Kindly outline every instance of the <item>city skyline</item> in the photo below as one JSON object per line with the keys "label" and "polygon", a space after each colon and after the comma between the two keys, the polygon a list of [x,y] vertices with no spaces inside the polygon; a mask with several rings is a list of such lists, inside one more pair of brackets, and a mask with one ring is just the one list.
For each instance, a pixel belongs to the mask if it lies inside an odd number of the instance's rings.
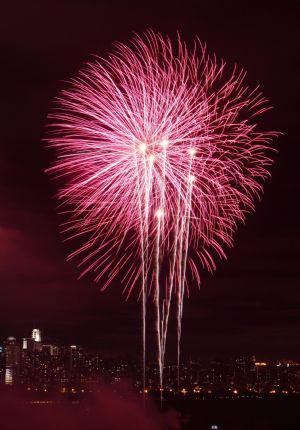
{"label": "city skyline", "polygon": [[[123,357],[106,359],[99,351],[88,351],[78,345],[69,345],[59,346],[43,342],[41,330],[36,328],[32,330],[31,337],[23,338],[22,344],[13,337],[8,337],[3,343],[4,347],[0,347],[0,387],[9,386],[32,392],[72,394],[79,393],[84,396],[85,392],[97,391],[98,387],[104,384],[114,385],[117,389],[127,382],[138,393],[144,392],[142,372],[139,360]],[[159,368],[156,362],[148,360],[146,365],[145,394],[151,393],[155,394],[162,388],[165,396],[188,395],[196,399],[204,399],[210,396],[221,399],[230,397],[239,398],[261,398],[261,396],[288,395],[300,395],[300,362],[287,359],[272,361],[264,361],[254,354],[245,355],[233,356],[229,358],[218,358],[208,361],[198,358],[190,358],[180,362],[180,379],[177,381],[177,363],[165,363],[165,380],[161,387],[159,379]]]}
{"label": "city skyline", "polygon": [[[94,345],[90,346],[76,342],[63,342],[59,340],[38,328],[32,328],[28,333],[23,332],[22,336],[18,337],[13,334],[7,335],[0,340],[0,352],[5,353],[5,347],[6,343],[13,342],[21,351],[36,352],[41,352],[44,347],[52,349],[53,348],[80,348],[88,352],[92,352],[101,354],[103,358],[115,358],[136,360],[137,364],[140,360],[140,357],[136,354],[124,352],[119,350],[117,354],[113,352],[109,355],[105,350],[101,350],[101,345]],[[215,360],[226,360],[230,358],[246,356],[249,357],[253,357],[253,361],[262,362],[286,362],[290,361],[300,365],[300,359],[296,359],[283,353],[275,358],[272,354],[270,355],[264,354],[256,350],[257,351],[243,351],[239,353],[234,353],[234,352],[223,354],[201,355],[186,353],[182,359],[183,361],[198,360],[202,360],[205,362],[212,362]],[[176,359],[174,356],[172,360],[167,360],[166,366],[174,365],[175,367]],[[154,353],[147,361],[157,365],[155,355]]]}

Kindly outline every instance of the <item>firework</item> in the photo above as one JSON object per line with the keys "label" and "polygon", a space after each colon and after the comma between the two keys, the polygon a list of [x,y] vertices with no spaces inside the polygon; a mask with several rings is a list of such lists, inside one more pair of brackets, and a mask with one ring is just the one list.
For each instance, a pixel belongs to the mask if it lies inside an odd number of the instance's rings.
{"label": "firework", "polygon": [[57,151],[57,160],[50,170],[58,176],[64,176],[64,185],[58,193],[70,217],[64,229],[70,238],[81,237],[82,246],[71,254],[69,258],[80,257],[83,274],[94,271],[96,282],[100,281],[103,290],[119,276],[128,296],[136,284],[140,290],[143,313],[143,356],[145,364],[146,344],[146,305],[150,298],[155,302],[157,316],[156,325],[161,388],[162,382],[168,323],[172,299],[177,303],[178,363],[179,368],[181,325],[184,298],[189,282],[200,285],[200,272],[202,268],[212,272],[216,269],[215,259],[225,257],[224,249],[233,245],[233,235],[239,221],[244,221],[246,213],[254,209],[254,198],[261,195],[263,182],[269,174],[271,142],[276,133],[257,131],[255,117],[269,108],[266,101],[257,88],[250,90],[244,83],[245,73],[234,68],[230,73],[225,64],[208,55],[204,47],[197,38],[190,50],[178,35],[176,43],[151,31],[141,36],[135,36],[128,45],[117,43],[114,52],[106,58],[96,58],[86,66],[57,99],[56,108],[50,116],[53,129],[48,141]]}

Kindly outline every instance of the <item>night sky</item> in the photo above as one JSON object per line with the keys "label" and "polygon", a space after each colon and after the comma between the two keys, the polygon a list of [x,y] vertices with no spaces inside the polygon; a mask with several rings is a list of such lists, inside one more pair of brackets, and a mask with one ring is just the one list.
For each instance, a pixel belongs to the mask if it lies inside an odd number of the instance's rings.
{"label": "night sky", "polygon": [[59,1],[31,1],[8,2],[2,7],[0,21],[1,66],[0,241],[0,341],[10,335],[18,337],[28,336],[33,327],[39,327],[50,341],[62,343],[71,342],[98,349],[106,354],[140,354],[140,305],[135,294],[126,303],[120,285],[113,285],[104,293],[99,292],[99,287],[88,277],[78,282],[79,271],[74,263],[66,263],[66,256],[72,249],[68,243],[63,243],[59,231],[60,217],[57,213],[55,196],[57,184],[43,172],[55,157],[42,140],[46,134],[47,115],[53,99],[64,85],[93,54],[106,55],[115,40],[127,41],[133,31],[142,32],[148,28],[174,36],[177,30],[190,42],[196,33],[208,46],[208,50],[232,65],[236,63],[248,70],[247,81],[252,86],[260,84],[265,95],[274,107],[261,121],[261,128],[285,133],[277,141],[278,152],[272,171],[272,179],[267,182],[262,202],[257,202],[257,212],[248,216],[246,227],[241,225],[235,237],[235,248],[228,252],[228,260],[219,262],[219,269],[213,277],[203,273],[201,291],[192,287],[190,299],[185,301],[183,321],[183,354],[196,356],[231,355],[239,353],[254,353],[262,357],[300,357],[299,210],[299,80],[299,1],[269,2],[193,1],[143,2]]}

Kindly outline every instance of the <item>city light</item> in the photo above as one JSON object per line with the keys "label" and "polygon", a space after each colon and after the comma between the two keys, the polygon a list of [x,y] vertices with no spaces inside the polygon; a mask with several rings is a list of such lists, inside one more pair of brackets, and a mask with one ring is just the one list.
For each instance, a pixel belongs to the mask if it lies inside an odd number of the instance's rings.
{"label": "city light", "polygon": [[239,357],[232,361],[215,361],[210,364],[204,364],[198,361],[190,361],[182,365],[180,381],[182,385],[178,388],[177,382],[177,366],[169,366],[167,371],[168,377],[165,385],[161,387],[156,377],[157,373],[157,367],[155,363],[148,363],[146,388],[143,388],[143,383],[138,362],[130,363],[122,359],[106,359],[98,352],[85,351],[80,345],[73,344],[62,346],[41,342],[38,349],[30,348],[21,348],[22,344],[15,337],[9,336],[0,350],[0,384],[24,387],[25,392],[35,392],[50,393],[55,388],[60,394],[84,395],[90,391],[90,384],[99,384],[105,380],[115,387],[121,386],[123,382],[131,380],[135,389],[140,393],[146,395],[161,393],[165,396],[175,396],[180,394],[187,398],[203,399],[209,396],[221,398],[225,396],[232,398],[258,398],[262,396],[295,395],[300,392],[300,382],[299,377],[300,363],[292,360],[266,361],[255,360],[253,355],[246,355]]}

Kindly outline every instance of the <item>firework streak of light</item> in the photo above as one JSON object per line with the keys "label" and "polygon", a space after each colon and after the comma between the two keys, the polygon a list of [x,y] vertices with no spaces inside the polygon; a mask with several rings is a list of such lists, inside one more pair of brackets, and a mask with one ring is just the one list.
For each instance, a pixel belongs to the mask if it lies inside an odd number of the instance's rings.
{"label": "firework streak of light", "polygon": [[263,182],[269,174],[269,167],[272,163],[272,141],[277,132],[258,132],[254,118],[268,109],[267,101],[257,88],[250,90],[244,83],[245,73],[234,68],[230,73],[223,63],[208,55],[204,46],[196,39],[190,51],[178,34],[176,43],[149,30],[141,37],[136,35],[128,46],[117,42],[114,52],[106,59],[97,57],[84,68],[57,99],[56,106],[50,115],[52,128],[47,142],[57,150],[57,160],[49,170],[57,176],[65,179],[59,194],[69,218],[63,227],[69,238],[81,237],[82,246],[68,257],[79,257],[83,275],[88,272],[95,272],[95,281],[101,281],[103,291],[116,278],[121,276],[125,294],[129,295],[135,285],[141,286],[143,322],[143,380],[145,389],[146,315],[147,303],[152,296],[156,311],[156,326],[161,389],[163,385],[163,372],[169,319],[172,299],[177,301],[177,357],[179,373],[181,326],[184,296],[188,291],[188,283],[200,285],[200,269],[215,271],[215,259],[225,257],[224,248],[232,246],[234,233],[239,221],[244,222],[246,213],[254,209],[254,200],[261,195]]}

